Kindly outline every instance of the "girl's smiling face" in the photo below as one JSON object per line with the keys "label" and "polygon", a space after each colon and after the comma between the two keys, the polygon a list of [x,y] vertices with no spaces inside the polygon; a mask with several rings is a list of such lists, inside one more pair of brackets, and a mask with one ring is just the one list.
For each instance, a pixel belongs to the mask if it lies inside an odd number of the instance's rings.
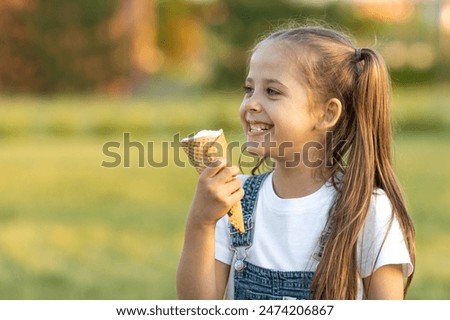
{"label": "girl's smiling face", "polygon": [[295,48],[299,51],[295,54],[289,43],[280,41],[264,41],[256,50],[251,57],[248,75],[245,82],[245,94],[240,107],[240,117],[243,129],[247,136],[247,150],[260,156],[269,156],[279,161],[292,161],[295,155],[299,156],[304,148],[305,144],[311,141],[318,142],[323,141],[323,132],[316,129],[317,119],[312,109],[306,89],[301,80],[304,75],[299,74],[298,59],[306,58],[310,55],[300,47]]}

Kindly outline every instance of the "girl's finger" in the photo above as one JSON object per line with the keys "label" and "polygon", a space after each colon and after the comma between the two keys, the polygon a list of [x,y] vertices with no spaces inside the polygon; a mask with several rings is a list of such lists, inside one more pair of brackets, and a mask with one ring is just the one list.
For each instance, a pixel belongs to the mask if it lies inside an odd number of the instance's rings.
{"label": "girl's finger", "polygon": [[213,177],[219,173],[226,165],[227,164],[227,160],[224,158],[219,158],[209,163],[202,173],[201,176],[204,177]]}
{"label": "girl's finger", "polygon": [[227,200],[229,202],[230,206],[230,208],[235,204],[240,201],[243,197],[244,196],[244,192],[243,188],[239,188],[228,197]]}
{"label": "girl's finger", "polygon": [[241,182],[240,180],[235,178],[235,179],[229,181],[225,183],[221,189],[221,191],[224,195],[226,197],[230,196],[230,195],[239,190],[242,186]]}
{"label": "girl's finger", "polygon": [[217,173],[217,179],[222,182],[227,182],[232,180],[240,173],[240,169],[236,166],[228,166],[226,167],[221,169],[220,172]]}

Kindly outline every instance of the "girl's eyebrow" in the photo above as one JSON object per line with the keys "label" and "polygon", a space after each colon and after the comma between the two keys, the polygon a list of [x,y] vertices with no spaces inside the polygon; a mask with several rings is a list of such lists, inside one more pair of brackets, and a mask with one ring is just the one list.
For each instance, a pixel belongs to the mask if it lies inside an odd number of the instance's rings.
{"label": "girl's eyebrow", "polygon": [[270,84],[274,83],[282,86],[286,88],[288,87],[283,84],[283,83],[276,79],[269,79],[265,81]]}
{"label": "girl's eyebrow", "polygon": [[[284,87],[285,88],[287,88],[287,86],[283,84],[283,83],[276,79],[265,79],[267,80],[263,80],[268,84],[272,84],[274,83]],[[254,83],[253,78],[249,77],[247,79],[246,77],[246,82]]]}

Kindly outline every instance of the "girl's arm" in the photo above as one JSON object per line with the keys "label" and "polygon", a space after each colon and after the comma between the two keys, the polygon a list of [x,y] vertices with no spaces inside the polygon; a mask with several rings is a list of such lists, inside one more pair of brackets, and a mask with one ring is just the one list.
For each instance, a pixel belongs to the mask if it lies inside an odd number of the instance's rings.
{"label": "girl's arm", "polygon": [[179,299],[222,299],[228,275],[225,265],[215,260],[215,226],[218,220],[225,215],[231,206],[240,200],[244,194],[240,181],[234,177],[239,173],[239,167],[226,167],[226,161],[220,161],[216,166],[206,168],[200,176],[194,200],[187,220],[184,245],[177,273],[177,291]]}
{"label": "girl's arm", "polygon": [[368,290],[367,295],[367,299],[372,300],[400,300],[404,298],[403,290],[404,288],[403,279],[402,264],[392,264],[390,265],[385,265],[376,270],[372,275],[368,277],[363,279],[364,287]]}
{"label": "girl's arm", "polygon": [[219,299],[223,299],[228,280],[230,269],[230,265],[224,263],[220,261],[216,260],[216,280],[217,292]]}

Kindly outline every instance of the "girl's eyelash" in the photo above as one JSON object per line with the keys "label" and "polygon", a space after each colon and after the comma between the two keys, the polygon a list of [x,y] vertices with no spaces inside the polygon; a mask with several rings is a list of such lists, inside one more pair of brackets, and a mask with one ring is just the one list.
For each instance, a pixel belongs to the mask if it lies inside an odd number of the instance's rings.
{"label": "girl's eyelash", "polygon": [[270,88],[269,88],[265,91],[267,91],[267,93],[272,95],[273,94],[280,94],[280,92],[274,89]]}
{"label": "girl's eyelash", "polygon": [[253,89],[252,87],[245,85],[244,84],[243,89],[245,93],[250,93]]}
{"label": "girl's eyelash", "polygon": [[[267,94],[271,95],[275,95],[282,94],[279,91],[272,88],[267,88],[266,90]],[[245,85],[244,84],[243,89],[246,94],[252,93],[254,89],[252,87]]]}

